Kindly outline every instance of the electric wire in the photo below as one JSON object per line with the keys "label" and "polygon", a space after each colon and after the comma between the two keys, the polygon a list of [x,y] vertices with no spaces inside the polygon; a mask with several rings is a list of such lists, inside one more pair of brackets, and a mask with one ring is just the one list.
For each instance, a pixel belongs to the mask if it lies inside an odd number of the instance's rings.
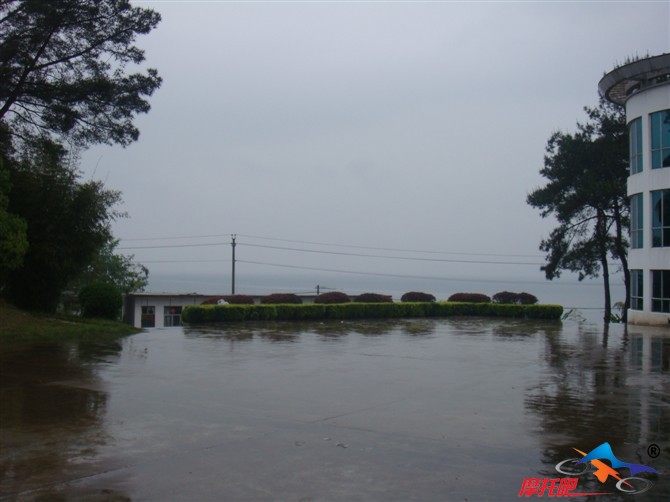
{"label": "electric wire", "polygon": [[[413,253],[450,255],[485,256],[517,257],[522,258],[537,258],[542,256],[537,254],[517,254],[495,253],[464,252],[429,250],[425,250],[409,248],[402,248],[367,246],[348,244],[277,238],[246,234],[234,234],[240,237],[254,239],[301,244],[371,250],[381,251]],[[123,238],[119,240],[123,242],[132,241],[182,240],[185,239],[218,238],[228,237],[233,234],[212,234],[208,235],[201,235],[162,237],[130,238]],[[149,246],[124,246],[116,249],[149,249]],[[179,247],[184,246],[177,244],[167,244],[159,247]],[[221,243],[214,243],[210,245],[221,245]],[[202,244],[203,247],[209,244]]]}

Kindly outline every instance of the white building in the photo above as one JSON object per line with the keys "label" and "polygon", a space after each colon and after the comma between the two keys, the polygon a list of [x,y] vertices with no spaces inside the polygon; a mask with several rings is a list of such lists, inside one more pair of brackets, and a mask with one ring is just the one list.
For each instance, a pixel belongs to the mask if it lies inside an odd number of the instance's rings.
{"label": "white building", "polygon": [[193,293],[140,293],[125,294],[123,318],[125,322],[135,327],[148,328],[157,328],[177,326],[181,326],[181,315],[183,308],[187,305],[198,305],[212,296]]}
{"label": "white building", "polygon": [[[139,328],[159,328],[181,326],[181,313],[186,305],[200,305],[206,300],[210,301],[225,297],[227,295],[219,295],[192,293],[135,292],[126,294],[124,298],[123,313],[123,319],[126,323]],[[317,295],[301,294],[302,303],[313,303]],[[250,295],[257,304],[261,302],[261,295]]]}
{"label": "white building", "polygon": [[630,170],[627,185],[627,191],[631,206],[631,240],[628,258],[631,277],[631,294],[628,321],[633,324],[666,325],[670,322],[670,53],[638,60],[619,67],[604,76],[599,83],[599,91],[610,101],[625,106],[630,139]]}

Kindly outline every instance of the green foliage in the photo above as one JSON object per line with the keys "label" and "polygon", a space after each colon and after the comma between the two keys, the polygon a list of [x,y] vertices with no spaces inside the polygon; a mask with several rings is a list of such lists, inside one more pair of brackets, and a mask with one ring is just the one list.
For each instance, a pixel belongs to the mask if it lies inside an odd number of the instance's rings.
{"label": "green foliage", "polygon": [[21,266],[8,273],[5,285],[5,297],[18,307],[37,310],[55,311],[61,293],[91,262],[102,247],[111,240],[111,222],[120,215],[113,208],[120,200],[119,192],[106,190],[100,182],[91,181],[83,183],[79,181],[79,173],[68,164],[65,150],[57,144],[42,140],[31,150],[24,153],[21,160],[8,162],[11,186],[8,210],[26,221],[29,246]]}
{"label": "green foliage", "polygon": [[88,318],[94,317],[115,320],[119,318],[123,300],[121,293],[117,287],[113,284],[107,283],[93,283],[82,288],[79,294],[79,299],[82,311],[82,316]]}
{"label": "green foliage", "polygon": [[290,293],[272,293],[274,294],[267,295],[261,298],[261,304],[302,304],[302,299],[298,296],[294,294]]}
{"label": "green foliage", "polygon": [[320,304],[331,304],[348,303],[352,301],[349,296],[342,292],[333,291],[318,295],[314,300],[315,303]]}
{"label": "green foliage", "polygon": [[626,299],[629,299],[629,278],[626,252],[628,245],[625,235],[629,224],[629,204],[626,187],[628,175],[628,133],[624,109],[601,98],[598,108],[585,108],[589,118],[586,124],[577,124],[578,131],[573,134],[556,132],[548,140],[543,168],[539,173],[548,180],[546,185],[531,192],[527,198],[528,204],[541,210],[542,217],[553,216],[559,224],[540,244],[540,249],[546,252],[546,264],[540,268],[549,280],[560,277],[562,270],[577,272],[580,279],[602,275],[605,282],[605,320],[609,319],[611,311],[608,260],[609,255],[622,263],[626,288]]}
{"label": "green foliage", "polygon": [[459,316],[480,316],[549,319],[559,319],[563,312],[563,307],[555,305],[509,305],[489,303],[422,302],[386,303],[360,303],[353,302],[337,304],[317,304],[295,305],[288,304],[266,305],[202,305],[185,307],[182,313],[183,322],[189,324],[262,320],[313,320],[340,319],[409,318]]}
{"label": "green foliage", "polygon": [[92,260],[72,284],[68,288],[76,292],[86,285],[98,282],[104,282],[114,284],[123,293],[143,291],[148,283],[149,270],[145,266],[134,261],[134,255],[123,255],[115,252],[119,240],[111,239],[103,245],[101,249],[93,256]]}
{"label": "green foliage", "polygon": [[9,205],[9,200],[8,196],[10,191],[9,173],[5,166],[4,159],[0,153],[0,290],[2,290],[9,272],[16,269],[22,265],[24,256],[28,248],[27,231],[27,226],[25,220],[7,210]]}
{"label": "green foliage", "polygon": [[525,292],[519,293],[504,291],[494,294],[491,300],[495,303],[508,304],[518,304],[529,305],[536,304],[539,300],[533,295]]}
{"label": "green foliage", "polygon": [[434,295],[422,292],[418,292],[412,291],[413,292],[408,292],[402,295],[401,300],[403,302],[435,302],[436,300]]}
{"label": "green foliage", "polygon": [[356,297],[354,301],[360,303],[388,303],[393,301],[391,296],[387,295],[380,294],[374,293],[364,293]]}
{"label": "green foliage", "polygon": [[150,107],[146,99],[160,86],[161,80],[152,68],[143,73],[127,74],[126,66],[136,67],[144,61],[144,52],[133,45],[137,35],[150,33],[160,21],[160,15],[149,9],[131,6],[129,0],[8,0],[0,3],[0,18],[2,25],[0,32],[0,121],[9,125],[14,139],[21,142],[42,137],[83,146],[96,143],[117,143],[126,145],[138,139],[139,131],[131,124],[136,114],[148,112]]}
{"label": "green foliage", "polygon": [[486,295],[478,293],[455,293],[450,296],[448,300],[450,302],[456,302],[479,303],[487,303],[491,302],[491,298]]}

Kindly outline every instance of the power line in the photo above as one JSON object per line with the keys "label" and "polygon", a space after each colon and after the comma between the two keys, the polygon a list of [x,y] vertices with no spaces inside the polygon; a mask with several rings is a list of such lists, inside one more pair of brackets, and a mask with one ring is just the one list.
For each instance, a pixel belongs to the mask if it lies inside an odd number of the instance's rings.
{"label": "power line", "polygon": [[477,256],[493,256],[516,257],[521,257],[536,258],[542,256],[536,254],[532,255],[526,254],[507,254],[485,253],[461,252],[440,251],[432,250],[423,250],[400,248],[390,248],[331,243],[275,238],[258,236],[243,234],[236,234],[242,237],[283,242],[288,242],[304,244],[362,249],[397,252],[409,252],[429,254],[447,254]]}
{"label": "power line", "polygon": [[488,261],[484,260],[463,260],[447,259],[429,258],[407,257],[368,254],[330,251],[296,248],[244,243],[237,243],[242,246],[281,250],[333,255],[363,257],[415,261],[441,262],[454,263],[492,264],[502,265],[529,265],[538,266],[542,265],[541,263],[519,262]]}
{"label": "power line", "polygon": [[228,241],[224,243],[212,243],[190,244],[173,244],[163,245],[141,246],[129,246],[119,247],[115,249],[122,250],[152,249],[184,248],[200,247],[217,246],[226,246],[230,244]]}
{"label": "power line", "polygon": [[312,267],[265,262],[238,259],[237,262],[242,263],[277,267],[284,268],[315,271],[321,272],[338,273],[360,275],[384,277],[426,280],[447,281],[470,282],[499,283],[516,283],[520,284],[535,283],[545,283],[540,281],[518,280],[475,279],[465,279],[449,277],[412,275],[405,274],[380,273],[324,268]]}
{"label": "power line", "polygon": [[[292,239],[286,239],[245,234],[236,234],[240,237],[244,237],[254,239],[312,245],[383,251],[430,254],[451,255],[516,257],[523,258],[537,258],[542,256],[535,254],[515,254],[493,253],[463,252],[428,250],[401,248],[394,248],[335,243],[329,242],[322,242]],[[221,238],[230,236],[232,234],[211,234],[209,235],[200,235],[161,237],[131,238],[123,238],[119,241],[145,241],[168,240],[198,239],[203,238]],[[150,246],[124,246],[116,249],[148,249],[153,248]],[[155,248],[182,247],[186,247],[189,245],[167,244]],[[225,245],[219,243],[193,245],[190,246]]]}
{"label": "power line", "polygon": [[215,238],[226,237],[231,234],[212,234],[210,235],[175,236],[169,237],[155,237],[133,238],[122,238],[118,240],[123,241],[143,241],[166,240],[179,240],[186,239],[209,238]]}

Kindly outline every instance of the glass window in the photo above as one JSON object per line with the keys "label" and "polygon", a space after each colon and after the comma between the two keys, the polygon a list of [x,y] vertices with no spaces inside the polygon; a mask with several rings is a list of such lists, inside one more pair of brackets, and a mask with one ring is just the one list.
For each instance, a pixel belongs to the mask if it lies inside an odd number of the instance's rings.
{"label": "glass window", "polygon": [[670,167],[670,110],[665,110],[651,114],[651,143],[652,169],[656,169],[666,167]]}
{"label": "glass window", "polygon": [[643,283],[643,270],[631,270],[631,291],[630,308],[634,310],[643,310],[643,298],[644,294]]}
{"label": "glass window", "polygon": [[652,221],[651,225],[652,235],[652,247],[670,247],[670,190],[651,191],[652,215]]}
{"label": "glass window", "polygon": [[141,328],[151,328],[155,327],[155,306],[141,306]]}
{"label": "glass window", "polygon": [[630,231],[631,235],[631,248],[640,248],[644,247],[643,234],[643,210],[644,206],[643,201],[643,194],[636,194],[631,197],[631,214],[630,223],[631,227]]}
{"label": "glass window", "polygon": [[652,311],[655,312],[670,313],[670,270],[652,270]]}
{"label": "glass window", "polygon": [[629,123],[629,147],[630,175],[641,172],[643,170],[642,157],[643,148],[642,147],[642,122],[640,118],[636,119]]}
{"label": "glass window", "polygon": [[164,309],[164,326],[167,327],[177,326],[181,326],[181,318],[182,306],[165,306]]}

